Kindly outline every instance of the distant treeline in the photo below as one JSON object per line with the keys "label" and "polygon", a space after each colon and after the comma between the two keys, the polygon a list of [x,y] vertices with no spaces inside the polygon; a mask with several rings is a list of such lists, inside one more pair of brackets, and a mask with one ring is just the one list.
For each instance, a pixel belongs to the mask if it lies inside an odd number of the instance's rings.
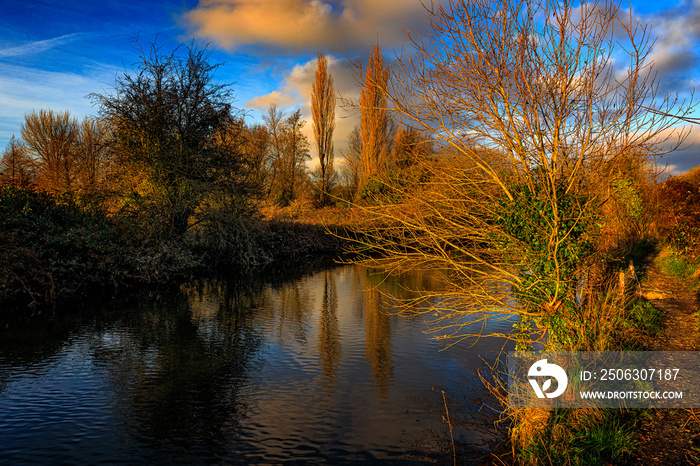
{"label": "distant treeline", "polygon": [[320,197],[309,180],[305,163],[309,156],[309,140],[300,132],[304,123],[299,110],[288,116],[272,105],[262,125],[246,125],[241,112],[234,108],[231,87],[214,82],[215,64],[210,64],[207,49],[181,48],[165,55],[156,45],[144,50],[138,70],[118,76],[113,94],[91,95],[99,114],[79,121],[67,112],[41,110],[26,114],[20,140],[12,138],[0,160],[0,306],[9,307],[53,301],[129,284],[169,282],[203,270],[225,267],[242,273],[277,262],[306,260],[317,254],[339,254],[341,242],[325,234],[324,228],[261,221],[257,214],[261,200],[284,204],[303,194]]}

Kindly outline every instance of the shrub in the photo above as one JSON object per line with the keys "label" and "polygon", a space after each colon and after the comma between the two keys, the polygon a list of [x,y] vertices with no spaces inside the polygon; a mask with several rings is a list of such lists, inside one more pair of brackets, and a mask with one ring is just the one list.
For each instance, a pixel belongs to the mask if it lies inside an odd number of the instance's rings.
{"label": "shrub", "polygon": [[[566,192],[563,182],[556,185],[557,192],[552,196],[532,190],[525,185],[512,186],[513,200],[503,199],[499,207],[500,215],[495,221],[500,225],[504,234],[500,241],[501,247],[521,265],[519,281],[512,289],[514,295],[526,311],[539,311],[550,303],[560,300],[557,308],[543,314],[537,323],[550,329],[550,343],[557,345],[568,331],[564,316],[572,313],[578,305],[576,299],[579,280],[577,276],[582,264],[587,261],[594,249],[588,234],[592,224],[582,211],[583,201],[570,192]],[[555,233],[556,237],[551,237],[548,233]]]}
{"label": "shrub", "polygon": [[659,227],[662,234],[671,245],[680,252],[694,257],[700,255],[700,184],[691,180],[679,177],[674,177],[664,182],[659,191],[659,197],[664,200],[663,214],[659,220]]}
{"label": "shrub", "polygon": [[58,196],[28,188],[6,186],[0,188],[0,303],[5,307],[18,307],[56,301],[111,290],[120,285],[143,283],[163,283],[203,266],[202,260],[182,243],[171,241],[141,241],[128,233],[132,230],[118,223],[119,219],[109,218],[97,209],[86,209],[69,196]]}
{"label": "shrub", "polygon": [[123,257],[116,240],[118,233],[115,227],[102,216],[95,212],[85,212],[69,197],[55,197],[47,193],[27,188],[7,186],[0,188],[0,236],[3,240],[0,252],[0,300],[38,302],[44,300],[52,300],[67,294],[79,293],[88,283],[101,283],[112,280],[115,258]]}

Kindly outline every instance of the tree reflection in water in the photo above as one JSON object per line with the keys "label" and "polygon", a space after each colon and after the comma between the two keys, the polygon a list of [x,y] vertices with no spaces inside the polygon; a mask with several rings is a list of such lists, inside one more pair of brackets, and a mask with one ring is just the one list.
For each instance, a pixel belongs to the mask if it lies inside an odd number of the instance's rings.
{"label": "tree reflection in water", "polygon": [[255,368],[255,356],[260,347],[261,339],[245,315],[249,311],[247,295],[222,283],[207,282],[183,288],[183,294],[163,301],[142,311],[139,319],[121,322],[118,333],[105,332],[94,356],[108,371],[124,421],[136,440],[150,445],[160,459],[182,459],[192,457],[224,457],[231,444],[246,441],[237,435],[240,419],[245,413],[245,400],[239,396],[240,388],[245,385],[248,371]]}
{"label": "tree reflection in water", "polygon": [[391,330],[390,317],[384,308],[379,290],[373,289],[368,289],[363,292],[365,329],[366,335],[366,349],[365,353],[372,370],[372,375],[376,380],[376,385],[379,396],[384,400],[387,396],[387,388],[393,378],[393,363],[391,355]]}
{"label": "tree reflection in water", "polygon": [[[0,439],[0,463],[19,463],[34,459],[44,463],[119,461],[276,463],[291,459],[303,462],[346,462],[402,457],[412,445],[412,438],[424,438],[428,425],[433,430],[444,429],[440,416],[415,399],[439,401],[433,388],[470,373],[469,355],[457,347],[440,353],[441,345],[427,337],[423,316],[397,317],[399,309],[389,296],[410,297],[406,289],[437,288],[430,275],[417,272],[401,277],[387,277],[357,266],[346,266],[275,282],[221,278],[193,281],[175,292],[155,293],[135,304],[116,303],[93,312],[59,313],[0,331]],[[475,359],[501,347],[501,342],[477,347]],[[472,377],[464,386],[476,393],[479,383]]]}
{"label": "tree reflection in water", "polygon": [[323,294],[318,328],[319,330],[319,342],[318,347],[324,379],[323,386],[324,390],[332,393],[334,380],[336,376],[337,367],[341,357],[341,338],[338,320],[338,299],[335,280],[335,274],[327,270],[323,272]]}

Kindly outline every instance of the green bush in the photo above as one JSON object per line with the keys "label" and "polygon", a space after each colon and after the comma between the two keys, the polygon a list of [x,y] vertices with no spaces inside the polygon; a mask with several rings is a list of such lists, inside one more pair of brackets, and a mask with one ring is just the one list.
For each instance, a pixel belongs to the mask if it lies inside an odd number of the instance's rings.
{"label": "green bush", "polygon": [[47,193],[27,188],[7,186],[0,188],[0,237],[3,245],[0,250],[0,301],[21,301],[37,302],[56,299],[67,294],[80,293],[89,283],[100,283],[110,278],[113,258],[120,256],[115,239],[118,235],[117,230],[101,215],[83,210],[70,197],[56,197]]}
{"label": "green bush", "polygon": [[681,256],[673,252],[672,252],[660,258],[659,262],[663,272],[673,275],[683,280],[687,280],[696,273],[697,266],[692,263],[689,259]]}
{"label": "green bush", "polygon": [[[500,215],[495,221],[503,233],[499,247],[520,267],[519,284],[513,287],[513,294],[526,311],[541,311],[544,305],[558,299],[560,303],[559,309],[544,315],[538,323],[547,326],[550,330],[549,342],[554,345],[564,343],[562,337],[569,332],[561,315],[569,313],[578,306],[576,299],[579,282],[577,274],[582,264],[588,260],[594,249],[589,234],[593,224],[583,211],[584,200],[565,190],[563,183],[556,184],[556,193],[546,193],[541,182],[536,182],[534,190],[524,184],[511,186],[512,200],[503,198],[498,210]],[[557,248],[551,248],[553,243],[559,244]],[[528,328],[527,322],[523,321],[524,328]]]}
{"label": "green bush", "polygon": [[630,322],[643,334],[652,337],[656,335],[661,331],[662,317],[661,311],[653,306],[649,301],[643,300],[637,300],[632,303],[632,308],[630,314]]}
{"label": "green bush", "polygon": [[338,255],[341,250],[340,240],[326,234],[324,227],[282,222],[265,222],[251,217],[226,214],[208,215],[199,226],[183,237],[164,238],[149,234],[144,224],[131,225],[132,216],[109,217],[97,209],[80,204],[74,198],[57,196],[32,189],[5,186],[0,188],[0,308],[16,308],[96,294],[119,287],[143,284],[162,284],[182,279],[198,273],[219,268],[245,273],[268,266],[274,262],[307,262],[310,258],[322,255]]}

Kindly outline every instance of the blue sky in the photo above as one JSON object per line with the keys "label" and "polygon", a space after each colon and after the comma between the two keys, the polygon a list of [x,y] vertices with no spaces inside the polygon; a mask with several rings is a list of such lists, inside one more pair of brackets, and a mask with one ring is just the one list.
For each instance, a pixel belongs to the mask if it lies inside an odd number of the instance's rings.
{"label": "blue sky", "polygon": [[[147,45],[157,39],[166,51],[193,40],[211,44],[213,61],[226,63],[216,74],[220,82],[233,83],[237,106],[250,110],[251,119],[256,119],[272,101],[287,109],[301,108],[304,115],[309,116],[308,104],[317,50],[328,55],[337,90],[350,98],[357,93],[345,55],[354,57],[378,37],[386,53],[405,39],[402,29],[421,32],[424,28],[424,13],[418,0],[191,0],[169,1],[111,0],[106,2],[79,0],[0,0],[0,151],[14,134],[18,136],[25,112],[42,109],[66,110],[79,117],[96,114],[86,94],[109,92],[117,74],[131,67],[139,58],[134,38]],[[700,0],[682,2],[631,1],[632,13],[644,22],[653,24],[657,39],[654,55],[665,90],[686,94],[700,79],[697,44],[700,39]],[[699,145],[694,148],[675,154],[668,160],[678,172],[700,164]],[[338,121],[335,146],[341,147],[356,120],[346,118]],[[700,131],[695,130],[688,140],[700,142]]]}

